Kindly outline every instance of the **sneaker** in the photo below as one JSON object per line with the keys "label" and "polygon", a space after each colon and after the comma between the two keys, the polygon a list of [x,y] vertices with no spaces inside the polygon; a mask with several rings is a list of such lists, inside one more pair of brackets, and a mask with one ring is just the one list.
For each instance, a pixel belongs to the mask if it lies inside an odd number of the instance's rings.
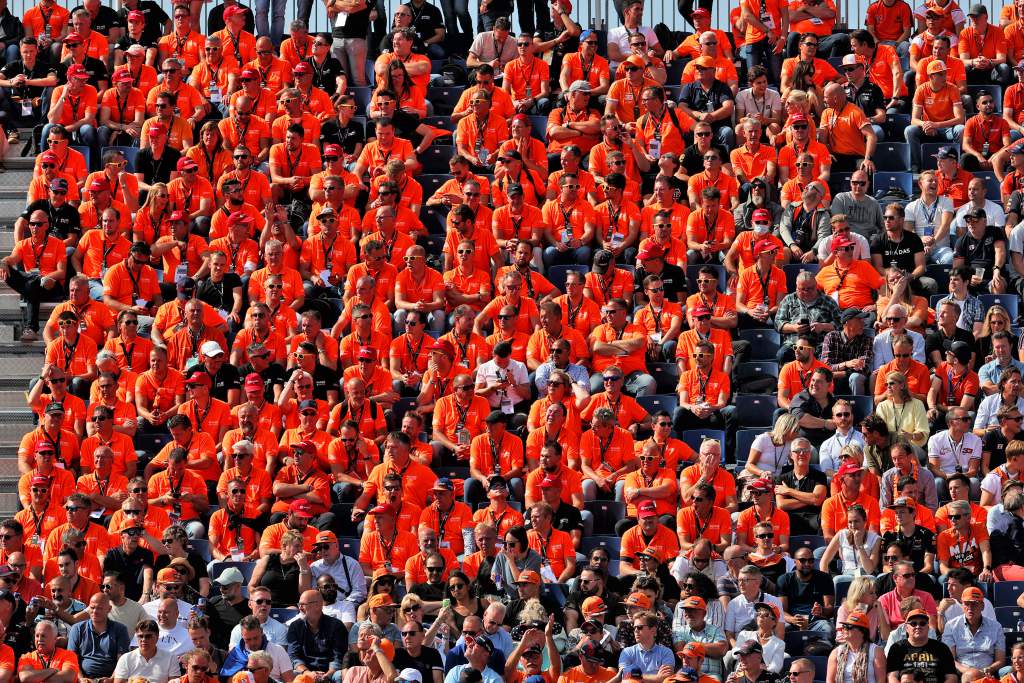
{"label": "sneaker", "polygon": [[39,337],[36,331],[26,327],[21,334],[20,341],[25,343],[38,341]]}

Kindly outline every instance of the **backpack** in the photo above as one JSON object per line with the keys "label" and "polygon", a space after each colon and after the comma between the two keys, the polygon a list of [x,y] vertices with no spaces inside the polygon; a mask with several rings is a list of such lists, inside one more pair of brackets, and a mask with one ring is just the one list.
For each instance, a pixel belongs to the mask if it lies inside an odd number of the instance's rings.
{"label": "backpack", "polygon": [[459,64],[455,62],[453,58],[449,58],[447,63],[440,68],[441,80],[444,87],[465,87],[469,85],[469,76],[465,68]]}

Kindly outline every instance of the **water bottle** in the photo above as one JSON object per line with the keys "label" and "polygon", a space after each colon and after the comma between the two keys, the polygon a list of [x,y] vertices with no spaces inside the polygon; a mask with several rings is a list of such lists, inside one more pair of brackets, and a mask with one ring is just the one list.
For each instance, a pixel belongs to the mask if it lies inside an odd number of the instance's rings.
{"label": "water bottle", "polygon": [[1024,632],[1024,619],[1018,619],[1016,626],[1017,633],[1018,632]]}

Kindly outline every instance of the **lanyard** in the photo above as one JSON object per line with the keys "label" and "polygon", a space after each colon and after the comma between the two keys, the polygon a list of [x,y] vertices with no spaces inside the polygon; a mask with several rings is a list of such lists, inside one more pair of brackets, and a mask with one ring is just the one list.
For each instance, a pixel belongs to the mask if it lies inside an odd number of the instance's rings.
{"label": "lanyard", "polygon": [[438,519],[439,527],[437,532],[439,542],[444,540],[446,533],[446,527],[449,519],[455,508],[454,502],[451,507],[446,511],[442,511],[438,505]]}
{"label": "lanyard", "polygon": [[574,309],[570,300],[567,296],[566,301],[568,312],[568,323],[570,327],[576,327],[576,322],[578,315],[584,304],[585,299],[581,297],[580,303]]}
{"label": "lanyard", "polygon": [[64,371],[69,372],[70,367],[74,359],[75,352],[81,339],[80,333],[76,338],[74,343],[69,346],[65,340],[62,344],[64,355]]}
{"label": "lanyard", "polygon": [[659,310],[655,310],[652,304],[648,304],[648,308],[651,314],[653,321],[655,325],[655,329],[656,333],[660,335],[662,330],[661,318],[661,314],[664,309]]}
{"label": "lanyard", "polygon": [[193,409],[193,414],[196,421],[195,428],[198,431],[203,431],[203,424],[207,418],[212,408],[213,399],[210,399],[209,403],[200,417],[199,408],[197,402]]}
{"label": "lanyard", "polygon": [[390,543],[386,543],[382,535],[378,531],[378,539],[385,556],[385,560],[387,564],[390,564],[394,547],[397,541],[398,530],[396,528],[391,539]]}
{"label": "lanyard", "polygon": [[[408,334],[405,334],[405,343],[411,364],[411,369],[415,371],[418,367],[418,361],[424,341],[427,335],[422,335],[417,346],[414,350]],[[466,351],[465,346],[460,344],[460,348],[465,356]]]}
{"label": "lanyard", "polygon": [[476,136],[474,144],[474,148],[477,153],[479,153],[482,147],[484,142],[483,138],[489,121],[489,116],[481,123],[479,117],[474,116],[474,121],[476,132]]}
{"label": "lanyard", "polygon": [[302,154],[302,147],[300,146],[298,153],[293,161],[291,154],[288,151],[285,147],[286,162],[289,168],[289,175],[294,177],[295,171],[297,166],[301,160]]}
{"label": "lanyard", "polygon": [[762,299],[763,303],[766,307],[770,307],[769,289],[771,281],[771,276],[772,274],[770,268],[767,277],[762,277],[759,265],[755,269],[755,273],[762,289]]}
{"label": "lanyard", "polygon": [[[116,102],[119,114],[119,118],[118,122],[122,124],[126,122],[126,112],[129,102],[129,98],[127,95],[124,99],[122,104],[122,98],[115,92]],[[116,196],[116,192],[112,192],[112,196]]]}
{"label": "lanyard", "polygon": [[34,268],[41,270],[41,259],[47,248],[50,237],[48,233],[44,235],[43,243],[38,250],[30,243],[34,260]]}
{"label": "lanyard", "polygon": [[[62,441],[60,432],[58,432],[57,438],[52,437],[45,428],[40,428],[47,441],[53,445],[55,452],[57,462],[63,462],[61,455],[61,441]],[[50,401],[54,403],[59,403],[63,406],[64,400],[60,401]]]}
{"label": "lanyard", "polygon": [[489,439],[489,443],[492,460],[492,471],[496,474],[500,475],[501,471],[500,464],[500,453],[504,438],[504,434],[502,440],[496,443],[493,439]]}
{"label": "lanyard", "polygon": [[701,402],[707,401],[707,388],[710,382],[711,376],[711,370],[709,369],[706,377],[703,377],[699,369],[697,369],[697,376],[699,388],[699,398]]}

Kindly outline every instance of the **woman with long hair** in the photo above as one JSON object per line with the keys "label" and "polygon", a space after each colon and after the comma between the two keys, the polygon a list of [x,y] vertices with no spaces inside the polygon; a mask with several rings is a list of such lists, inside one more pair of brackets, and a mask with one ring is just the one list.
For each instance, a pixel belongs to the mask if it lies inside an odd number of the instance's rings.
{"label": "woman with long hair", "polygon": [[680,627],[685,624],[683,603],[686,598],[699,597],[704,600],[706,607],[705,622],[724,630],[725,610],[719,598],[719,592],[714,581],[704,573],[696,571],[690,571],[679,583],[681,598],[675,608],[673,618],[673,628]]}
{"label": "woman with long hair", "polygon": [[820,560],[819,569],[827,573],[833,559],[838,555],[841,574],[833,575],[833,579],[837,586],[841,583],[849,582],[851,578],[873,574],[879,565],[881,546],[881,537],[867,528],[867,513],[862,506],[855,504],[849,507],[847,511],[848,526],[835,534],[825,549]]}
{"label": "woman with long hair", "polygon": [[839,625],[845,633],[845,641],[829,655],[826,683],[882,683],[886,680],[885,657],[882,648],[869,640],[870,624],[868,617],[863,612],[853,611]]}
{"label": "woman with long hair", "polygon": [[980,367],[992,359],[992,341],[991,336],[996,332],[1004,332],[1011,336],[1011,347],[1016,353],[1019,347],[1019,337],[1011,329],[1012,322],[1008,312],[1002,305],[994,304],[987,309],[983,320],[980,334],[975,337],[975,344],[976,352],[974,369],[977,371]]}
{"label": "woman with long hair", "polygon": [[921,401],[910,394],[906,377],[902,372],[894,371],[887,374],[885,380],[885,398],[877,405],[875,413],[884,420],[891,434],[904,438],[920,450],[926,442],[929,432],[926,408]]}
{"label": "woman with long hair", "polygon": [[471,616],[483,617],[484,612],[490,603],[487,599],[477,596],[474,591],[473,584],[465,573],[459,570],[455,570],[449,575],[443,595],[450,601],[449,607],[441,609],[437,616],[438,620],[447,622],[452,633],[461,632],[465,619]]}
{"label": "woman with long hair", "polygon": [[814,121],[818,119],[813,113],[814,104],[810,95],[805,89],[793,88],[783,99],[784,103],[784,123],[782,128],[776,135],[772,136],[772,144],[776,146],[788,144],[793,141],[791,120],[793,115],[798,113],[806,116],[809,129],[809,139],[816,139],[816,127]]}
{"label": "woman with long hair", "polygon": [[[874,583],[875,579],[870,576],[857,576],[851,582],[845,599],[838,608],[836,616],[836,622],[841,624],[851,614],[858,611],[868,616],[869,628],[868,638],[872,642],[887,639],[890,629],[889,624],[878,601],[878,595]],[[843,628],[836,631],[836,642],[841,643],[846,641],[846,632]]]}
{"label": "woman with long hair", "polygon": [[[792,81],[794,88],[806,92],[810,106],[815,115],[815,120],[819,119],[824,107],[823,91],[815,81],[815,67],[813,62],[798,61],[792,73]],[[785,97],[791,90],[784,93]]]}
{"label": "woman with long hair", "polygon": [[169,193],[167,185],[161,181],[153,184],[147,195],[145,202],[136,214],[132,237],[133,242],[142,241],[152,245],[158,237],[170,234],[168,218],[172,212],[172,207],[169,201]]}
{"label": "woman with long hair", "polygon": [[577,387],[568,373],[563,370],[556,369],[550,373],[543,396],[534,401],[531,407],[527,422],[527,427],[531,432],[544,427],[548,407],[554,403],[561,403],[565,408],[566,412],[565,425],[570,431],[578,433],[582,430],[580,412],[590,401],[590,396],[582,392],[577,393]]}
{"label": "woman with long hair", "polygon": [[499,158],[507,152],[513,150],[518,151],[522,157],[524,168],[535,172],[546,182],[548,175],[548,163],[546,146],[543,141],[533,135],[533,130],[530,118],[524,114],[516,114],[509,120],[509,128],[510,138],[501,143],[499,150]]}
{"label": "woman with long hair", "polygon": [[751,445],[748,460],[739,478],[747,481],[758,478],[768,478],[777,479],[781,472],[789,464],[791,443],[799,434],[798,419],[789,413],[783,413],[777,418],[771,431],[757,435]]}
{"label": "woman with long hair", "polygon": [[[878,311],[885,311],[893,304],[902,304],[909,313],[907,324],[907,328],[924,335],[924,330],[931,321],[931,316],[927,298],[912,294],[910,280],[903,271],[895,266],[890,266],[885,273],[885,283],[880,291],[876,306]],[[875,324],[876,330],[881,331],[888,327],[883,320],[879,319]]]}
{"label": "woman with long hair", "polygon": [[386,89],[396,94],[397,101],[396,108],[423,117],[427,115],[425,96],[411,79],[402,60],[394,58],[388,63],[385,78],[380,82],[372,95],[368,115],[373,116],[381,113],[377,100],[380,93]]}
{"label": "woman with long hair", "polygon": [[233,167],[232,152],[224,148],[222,136],[217,121],[207,121],[201,126],[199,136],[199,143],[193,146],[186,151],[185,155],[195,161],[199,168],[198,173],[199,177],[206,178],[216,190],[219,178]]}

